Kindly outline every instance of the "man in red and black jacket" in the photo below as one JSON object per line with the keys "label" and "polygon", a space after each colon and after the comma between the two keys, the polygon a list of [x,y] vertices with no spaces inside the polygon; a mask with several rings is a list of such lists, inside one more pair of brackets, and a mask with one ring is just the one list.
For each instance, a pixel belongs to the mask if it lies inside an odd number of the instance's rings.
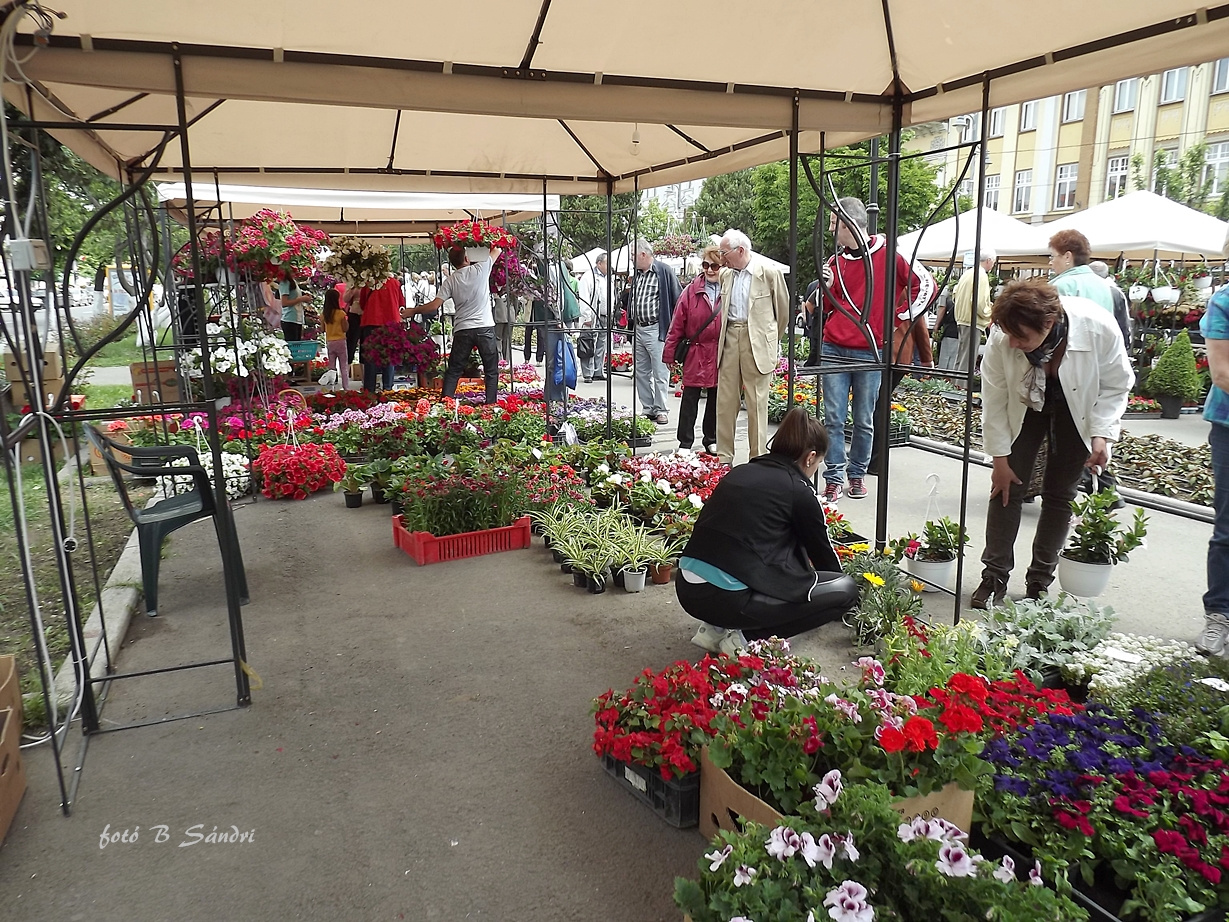
{"label": "man in red and black jacket", "polygon": [[[830,230],[835,236],[837,251],[823,268],[825,294],[822,299],[824,321],[821,363],[879,362],[867,339],[868,331],[878,349],[884,349],[884,287],[888,268],[885,236],[867,236],[867,211],[862,201],[848,196],[837,203],[844,216],[830,215]],[[830,504],[838,502],[848,473],[848,496],[854,500],[868,495],[864,482],[871,458],[874,413],[882,376],[879,371],[830,373],[823,376],[825,423],[831,442],[826,458],[824,501]],[[895,324],[919,316],[936,296],[937,285],[927,270],[914,266],[898,252],[895,267]],[[853,433],[847,459],[844,436],[851,389],[853,397]],[[861,318],[868,282],[871,286],[870,311],[865,323],[851,318]]]}

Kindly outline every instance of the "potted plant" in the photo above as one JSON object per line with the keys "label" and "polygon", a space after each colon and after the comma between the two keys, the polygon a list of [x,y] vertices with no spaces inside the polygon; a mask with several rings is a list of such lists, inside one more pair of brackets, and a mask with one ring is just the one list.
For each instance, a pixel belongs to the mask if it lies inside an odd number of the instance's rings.
{"label": "potted plant", "polygon": [[633,524],[629,524],[624,532],[620,546],[620,559],[616,562],[620,567],[619,572],[622,577],[623,588],[630,593],[638,593],[644,590],[649,564],[653,562],[653,541],[643,529]]}
{"label": "potted plant", "polygon": [[386,458],[379,458],[365,465],[374,502],[387,504],[390,500],[387,489],[391,478],[392,462]]}
{"label": "potted plant", "polygon": [[345,496],[345,503],[347,508],[359,508],[362,504],[363,491],[370,481],[370,475],[365,464],[347,464],[340,480],[334,484],[334,491],[341,490]]}
{"label": "potted plant", "polygon": [[1068,547],[1060,554],[1058,574],[1060,584],[1065,591],[1077,596],[1090,598],[1100,595],[1108,584],[1112,566],[1126,560],[1129,553],[1142,544],[1147,532],[1147,518],[1142,509],[1136,508],[1130,528],[1115,519],[1113,508],[1118,499],[1117,491],[1105,490],[1071,501],[1075,524]]}
{"label": "potted plant", "polygon": [[1162,410],[1161,417],[1165,419],[1179,418],[1184,402],[1198,398],[1201,388],[1199,376],[1188,331],[1183,330],[1169,345],[1148,374],[1146,384],[1148,392],[1160,402]]}
{"label": "potted plant", "polygon": [[1068,664],[1092,651],[1109,635],[1116,621],[1113,608],[1082,601],[1061,592],[1056,595],[1038,599],[1005,600],[1002,604],[987,611],[981,620],[986,650],[1002,661],[1007,672],[1022,671],[1041,684],[1051,687],[1061,685]]}
{"label": "potted plant", "polygon": [[665,585],[671,581],[673,566],[684,544],[676,539],[663,538],[651,540],[645,549],[648,561],[650,577],[654,584]]}
{"label": "potted plant", "polygon": [[906,570],[923,582],[923,591],[938,591],[948,585],[959,548],[968,541],[968,534],[955,522],[947,517],[925,522],[923,537],[919,538],[916,534],[911,533],[892,543],[893,558],[899,560],[904,557]]}

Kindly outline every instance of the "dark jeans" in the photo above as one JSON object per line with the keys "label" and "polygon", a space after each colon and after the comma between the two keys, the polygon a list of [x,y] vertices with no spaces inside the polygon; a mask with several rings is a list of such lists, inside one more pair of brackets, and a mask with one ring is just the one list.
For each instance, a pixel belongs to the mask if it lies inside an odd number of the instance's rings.
{"label": "dark jeans", "polygon": [[355,363],[358,345],[360,341],[361,327],[361,315],[350,313],[348,316],[348,326],[346,334],[347,350],[347,354],[348,360],[351,365]]}
{"label": "dark jeans", "polygon": [[842,573],[819,572],[819,581],[807,602],[795,603],[765,595],[751,589],[725,590],[708,583],[690,583],[679,573],[675,576],[676,594],[683,609],[699,620],[724,628],[741,630],[748,640],[772,637],[792,637],[840,618],[858,601],[858,589],[852,579]]}
{"label": "dark jeans", "polygon": [[694,427],[701,395],[706,393],[705,411],[702,422],[702,444],[707,447],[716,444],[716,424],[717,388],[684,387],[682,390],[677,436],[681,448],[691,448],[694,440]]}
{"label": "dark jeans", "polygon": [[1026,574],[1026,586],[1046,589],[1052,581],[1060,552],[1068,534],[1073,499],[1089,453],[1066,405],[1062,404],[1052,412],[1026,411],[1021,430],[1012,447],[1008,465],[1023,483],[1011,485],[1009,504],[1004,507],[999,495],[989,501],[983,562],[983,578],[993,578],[1006,585],[1014,565],[1014,545],[1019,529],[1022,502],[1045,436],[1050,434],[1049,449],[1041,494],[1041,508],[1033,545],[1032,560]]}
{"label": "dark jeans", "polygon": [[1207,591],[1203,597],[1205,612],[1229,614],[1229,426],[1212,422],[1210,429],[1209,440],[1212,452],[1212,464],[1215,486],[1213,506],[1215,517],[1207,558]]}
{"label": "dark jeans", "polygon": [[282,320],[281,327],[286,341],[302,341],[303,324]]}
{"label": "dark jeans", "polygon": [[443,396],[450,397],[455,395],[458,382],[468,364],[473,349],[477,348],[481,358],[485,383],[485,400],[487,404],[494,404],[498,397],[498,346],[494,326],[462,330],[455,332],[451,351],[443,382]]}

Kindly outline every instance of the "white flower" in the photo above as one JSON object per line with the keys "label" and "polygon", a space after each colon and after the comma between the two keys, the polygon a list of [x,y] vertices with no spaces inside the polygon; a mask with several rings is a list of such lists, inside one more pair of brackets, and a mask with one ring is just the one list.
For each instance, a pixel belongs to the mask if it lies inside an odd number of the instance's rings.
{"label": "white flower", "polygon": [[854,844],[853,837],[851,833],[843,835],[838,835],[833,838],[838,848],[843,848],[846,856],[851,862],[856,862],[860,859],[860,854]]}
{"label": "white flower", "polygon": [[940,849],[936,866],[939,871],[949,877],[974,877],[977,873],[976,864],[970,856],[961,846],[953,844],[945,844]]}
{"label": "white flower", "polygon": [[801,837],[801,846],[800,850],[803,858],[809,867],[814,868],[817,863],[822,863],[826,869],[831,870],[833,861],[836,855],[836,845],[830,835],[824,834],[817,840],[808,832],[804,832]]}
{"label": "white flower", "polygon": [[875,686],[882,686],[886,677],[886,673],[883,666],[874,657],[864,656],[858,659],[854,664],[863,671],[864,680],[869,678]]}
{"label": "white flower", "polygon": [[710,861],[710,871],[715,871],[721,866],[724,861],[732,852],[732,846],[728,844],[722,849],[714,851],[703,856]]}
{"label": "white flower", "polygon": [[1042,878],[1041,868],[1041,864],[1039,860],[1035,860],[1034,866],[1029,873],[1030,885],[1043,886],[1044,882]]}
{"label": "white flower", "polygon": [[816,808],[822,811],[836,802],[843,790],[843,785],[841,773],[838,769],[833,769],[824,775],[820,782],[814,786],[814,792],[816,796]]}
{"label": "white flower", "polygon": [[699,509],[703,507],[703,502],[698,494],[692,493],[687,496],[688,501],[694,508]]}
{"label": "white flower", "polygon": [[845,880],[839,888],[827,892],[823,905],[831,907],[828,915],[836,922],[874,922],[874,910],[867,902],[867,889],[855,881]]}
{"label": "white flower", "polygon": [[643,482],[651,482],[653,478],[652,479],[652,474],[648,469],[640,471],[639,479]]}
{"label": "white flower", "polygon": [[[610,469],[606,463],[602,463],[596,468],[596,472],[602,474],[610,474]],[[540,458],[540,452],[539,455]]]}
{"label": "white flower", "polygon": [[783,861],[796,853],[802,845],[801,839],[795,831],[787,827],[779,826],[773,830],[765,844],[769,854]]}
{"label": "white flower", "polygon": [[1008,855],[1004,855],[1000,866],[993,872],[993,876],[997,879],[1005,883],[1013,883],[1016,879],[1014,860]]}
{"label": "white flower", "polygon": [[741,865],[736,869],[733,881],[736,887],[740,887],[746,884],[750,884],[758,873],[756,869],[745,865]]}
{"label": "white flower", "polygon": [[663,478],[656,481],[657,488],[664,493],[671,493],[671,486],[669,482]]}

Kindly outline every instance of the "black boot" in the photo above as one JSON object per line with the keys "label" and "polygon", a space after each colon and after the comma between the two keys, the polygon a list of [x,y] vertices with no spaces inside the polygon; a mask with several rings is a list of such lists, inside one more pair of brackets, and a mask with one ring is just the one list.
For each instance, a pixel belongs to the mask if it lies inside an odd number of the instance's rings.
{"label": "black boot", "polygon": [[996,605],[1006,597],[1007,582],[992,576],[984,576],[981,582],[971,595],[970,602],[970,607],[979,610],[986,610],[993,605]]}

